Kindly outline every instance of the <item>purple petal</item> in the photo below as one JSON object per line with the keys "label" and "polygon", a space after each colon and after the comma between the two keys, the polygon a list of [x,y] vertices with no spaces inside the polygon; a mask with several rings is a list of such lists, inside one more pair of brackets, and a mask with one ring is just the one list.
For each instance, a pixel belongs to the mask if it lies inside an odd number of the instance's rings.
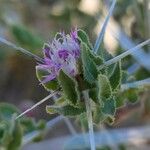
{"label": "purple petal", "polygon": [[49,73],[47,76],[43,76],[42,84],[55,79],[58,75],[60,70],[63,69],[72,76],[75,76],[78,72],[76,66],[76,62],[80,56],[80,46],[77,39],[77,29],[71,31],[70,35],[67,35],[63,32],[59,33],[60,37],[55,37],[52,43],[46,44],[45,45],[43,49],[44,55],[44,63],[42,64],[38,64],[38,68],[39,66],[42,70],[43,69]]}
{"label": "purple petal", "polygon": [[77,29],[71,31],[71,36],[72,40],[78,41],[77,40]]}
{"label": "purple petal", "polygon": [[68,58],[69,52],[67,50],[63,49],[64,50],[59,50],[58,53],[59,57],[63,59],[64,60],[66,60]]}
{"label": "purple petal", "polygon": [[50,53],[51,49],[50,48],[46,43],[43,48],[44,51],[44,55],[49,58],[51,59]]}

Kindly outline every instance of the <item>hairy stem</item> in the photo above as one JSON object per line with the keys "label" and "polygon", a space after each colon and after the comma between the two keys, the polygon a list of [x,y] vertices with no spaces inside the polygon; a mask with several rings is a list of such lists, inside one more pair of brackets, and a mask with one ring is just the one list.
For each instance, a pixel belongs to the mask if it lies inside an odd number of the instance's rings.
{"label": "hairy stem", "polygon": [[114,9],[116,2],[116,0],[113,0],[113,1],[108,14],[106,17],[101,30],[99,35],[95,43],[94,48],[94,52],[97,53],[101,43],[102,43],[102,42],[106,28],[110,18]]}
{"label": "hairy stem", "polygon": [[23,116],[27,113],[31,111],[32,110],[46,101],[52,97],[56,94],[57,94],[58,91],[55,91],[49,95],[34,105],[30,108],[25,111],[16,117],[16,119],[17,119]]}
{"label": "hairy stem", "polygon": [[23,48],[19,47],[12,43],[3,38],[0,37],[0,43],[2,43],[12,48],[25,54],[31,57],[32,58],[33,58],[39,62],[43,62],[43,59],[38,56]]}
{"label": "hairy stem", "polygon": [[92,111],[91,106],[92,108],[91,103],[89,97],[88,91],[84,91],[83,93],[85,101],[86,107],[87,117],[89,130],[90,142],[91,150],[96,150],[95,141],[93,127],[92,115]]}

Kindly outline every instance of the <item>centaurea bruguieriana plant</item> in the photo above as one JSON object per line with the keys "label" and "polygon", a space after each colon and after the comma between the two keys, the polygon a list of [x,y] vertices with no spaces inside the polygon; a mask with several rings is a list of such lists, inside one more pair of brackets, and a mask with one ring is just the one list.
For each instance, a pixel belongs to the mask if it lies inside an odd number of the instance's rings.
{"label": "centaurea bruguieriana plant", "polygon": [[[95,150],[95,146],[93,128],[93,120],[95,123],[104,122],[114,123],[116,109],[124,104],[122,101],[120,94],[124,96],[129,95],[135,96],[138,92],[134,90],[125,92],[124,95],[122,93],[122,87],[125,87],[124,83],[131,81],[126,71],[121,68],[121,59],[125,57],[150,42],[150,39],[144,42],[124,53],[116,57],[114,57],[102,48],[101,44],[105,31],[109,19],[111,15],[116,2],[115,0],[114,0],[111,7],[108,15],[106,19],[102,28],[102,31],[99,36],[94,47],[92,45],[88,36],[85,31],[80,29],[76,29],[72,30],[70,34],[61,33],[57,33],[53,41],[49,43],[44,44],[43,51],[44,57],[43,59],[29,52],[22,48],[18,47],[4,39],[0,39],[1,42],[6,44],[36,59],[37,60],[36,73],[39,80],[46,90],[52,93],[32,107],[16,117],[16,120],[37,106],[44,102],[48,99],[55,95],[54,105],[46,106],[47,112],[51,114],[58,113],[65,116],[78,117],[87,113],[87,118],[89,126],[90,141],[92,150]],[[130,94],[126,93],[129,92]]]}
{"label": "centaurea bruguieriana plant", "polygon": [[[48,106],[46,108],[47,112],[51,114],[54,113],[58,113],[62,114],[66,116],[76,116],[86,112],[86,107],[84,95],[85,90],[92,101],[92,110],[96,123],[98,118],[99,115],[104,116],[98,120],[113,121],[116,109],[116,102],[118,99],[118,94],[121,88],[120,89],[121,84],[126,82],[128,80],[128,76],[126,72],[121,69],[121,61],[115,61],[112,55],[105,50],[101,48],[97,51],[100,53],[94,53],[92,44],[91,44],[88,36],[83,30],[79,29],[75,29],[69,34],[65,35],[65,33],[57,33],[53,41],[49,43],[44,44],[43,51],[44,55],[43,62],[38,64],[36,67],[37,76],[42,85],[48,90],[51,91],[60,89],[59,96],[54,105]],[[115,63],[108,65],[109,63],[108,59],[114,60]]]}
{"label": "centaurea bruguieriana plant", "polygon": [[[115,113],[117,108],[123,105],[122,100],[119,96],[120,93],[126,97],[128,96],[129,100],[131,94],[131,102],[135,102],[135,98],[137,101],[137,90],[127,91],[123,94],[121,92],[121,87],[122,83],[129,81],[129,77],[127,73],[121,67],[121,63],[120,59],[124,57],[130,53],[127,52],[118,56],[117,55],[118,59],[115,58],[105,50],[100,47],[98,48],[96,54],[87,34],[83,30],[79,29],[75,29],[69,34],[65,35],[65,33],[57,33],[53,41],[44,45],[43,50],[44,55],[43,62],[38,64],[36,67],[36,71],[38,79],[45,88],[50,91],[57,90],[59,89],[59,94],[58,99],[55,99],[54,105],[48,106],[46,108],[47,112],[51,114],[56,113],[66,116],[71,116],[69,117],[78,116],[87,117],[89,129],[91,150],[95,150],[95,145],[93,127],[93,121],[96,123],[104,122],[113,123],[115,118]],[[134,51],[139,47],[136,47],[130,50]],[[145,44],[150,41],[148,40],[141,45]]]}
{"label": "centaurea bruguieriana plant", "polygon": [[83,92],[88,91],[89,99],[93,99],[92,110],[95,115],[97,113],[101,113],[105,114],[105,119],[109,117],[109,118],[113,118],[115,111],[115,96],[117,91],[120,87],[122,76],[121,63],[120,61],[114,64],[109,67],[104,67],[99,71],[99,66],[103,64],[108,58],[114,58],[106,51],[102,50],[100,55],[98,55],[93,52],[93,48],[88,36],[82,29],[76,29],[69,34],[71,35],[66,35],[63,33],[58,33],[52,42],[45,44],[43,48],[44,58],[44,62],[38,64],[36,68],[37,72],[37,76],[41,83],[48,90],[56,90],[60,88],[62,92],[57,100],[55,100],[55,105],[46,107],[48,113],[58,113],[62,114],[66,116],[75,116],[80,114],[86,112],[86,109],[84,96]]}

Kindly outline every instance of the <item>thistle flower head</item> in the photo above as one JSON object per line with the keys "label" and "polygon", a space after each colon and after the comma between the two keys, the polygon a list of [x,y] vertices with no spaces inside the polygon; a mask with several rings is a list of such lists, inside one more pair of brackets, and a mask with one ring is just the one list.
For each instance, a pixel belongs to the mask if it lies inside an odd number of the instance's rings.
{"label": "thistle flower head", "polygon": [[75,76],[78,72],[76,64],[78,57],[79,59],[80,53],[80,46],[77,39],[77,30],[75,30],[71,32],[70,35],[66,35],[65,33],[58,33],[57,35],[52,42],[53,43],[46,43],[43,48],[44,58],[44,62],[43,64],[39,64],[38,67],[45,70],[49,73],[46,77],[45,75],[43,82],[42,80],[42,83],[45,83],[54,79],[58,76],[60,70],[64,70],[64,71],[72,76]]}

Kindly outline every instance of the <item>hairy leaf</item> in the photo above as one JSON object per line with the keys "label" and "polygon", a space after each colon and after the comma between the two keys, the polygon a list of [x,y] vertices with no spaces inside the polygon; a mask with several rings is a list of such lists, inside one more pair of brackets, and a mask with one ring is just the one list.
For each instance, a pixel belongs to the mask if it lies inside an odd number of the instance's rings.
{"label": "hairy leaf", "polygon": [[89,38],[85,31],[84,31],[80,29],[78,31],[78,37],[81,43],[83,43],[88,46],[89,52],[89,54],[91,58],[95,63],[97,65],[101,65],[103,63],[103,59],[99,56],[95,55],[92,50],[93,49],[92,45],[89,40]]}
{"label": "hairy leaf", "polygon": [[89,55],[90,57],[94,62],[97,66],[99,66],[103,64],[103,59],[99,56],[95,55],[92,51],[89,51]]}
{"label": "hairy leaf", "polygon": [[104,107],[102,107],[102,112],[107,115],[114,116],[116,109],[116,103],[114,99],[115,98],[110,98],[104,102]]}
{"label": "hairy leaf", "polygon": [[78,85],[76,81],[71,77],[68,75],[62,70],[61,70],[59,74],[58,78],[60,85],[62,88],[64,96],[69,102],[70,104],[75,105],[76,105],[80,98],[79,96]]}
{"label": "hairy leaf", "polygon": [[90,51],[87,46],[83,43],[82,42],[81,56],[83,68],[83,73],[84,77],[90,84],[94,83],[97,78],[98,73],[95,62],[91,59],[90,55]]}
{"label": "hairy leaf", "polygon": [[91,44],[88,36],[85,31],[84,31],[80,29],[79,29],[77,33],[78,34],[78,38],[81,43],[85,43],[89,48],[91,51],[93,49],[92,44]]}
{"label": "hairy leaf", "polygon": [[60,106],[47,106],[46,109],[47,113],[53,114],[57,113],[61,114],[65,116],[74,116],[82,114],[84,111],[85,113],[85,108],[80,108],[74,107],[70,105],[65,105],[67,106],[58,107]]}
{"label": "hairy leaf", "polygon": [[98,50],[98,54],[104,61],[108,61],[108,60],[113,58],[113,57],[107,50],[106,51],[102,45],[99,51]]}
{"label": "hairy leaf", "polygon": [[112,64],[106,67],[106,72],[108,77],[111,77],[115,69],[117,64],[115,63],[116,64]]}
{"label": "hairy leaf", "polygon": [[109,79],[110,81],[111,86],[113,90],[113,91],[119,87],[121,83],[122,73],[121,66],[121,62],[117,63],[114,69],[112,74]]}
{"label": "hairy leaf", "polygon": [[112,93],[112,91],[110,83],[107,77],[108,76],[102,75],[100,74],[98,77],[98,82],[99,96],[100,100],[102,98],[104,100],[109,99],[107,98],[111,97]]}
{"label": "hairy leaf", "polygon": [[116,96],[115,97],[116,104],[116,108],[119,108],[124,106],[125,102],[126,99],[122,93],[121,91],[119,94],[118,92]]}
{"label": "hairy leaf", "polygon": [[89,96],[95,103],[99,103],[100,100],[99,100],[98,96],[99,92],[98,88],[92,88],[94,89],[90,89],[89,92]]}
{"label": "hairy leaf", "polygon": [[55,105],[59,105],[58,106],[66,104],[65,98],[62,96],[57,99],[55,99]]}
{"label": "hairy leaf", "polygon": [[96,107],[93,114],[93,120],[96,124],[104,122],[107,117],[102,111],[101,107],[100,106],[96,106]]}
{"label": "hairy leaf", "polygon": [[129,77],[128,72],[123,70],[122,71],[122,76],[121,83],[126,83]]}
{"label": "hairy leaf", "polygon": [[[48,91],[54,90],[58,89],[58,84],[56,80],[52,80],[50,81],[46,82],[48,83],[42,83],[43,87]],[[39,81],[42,82],[44,78],[44,76],[48,75],[49,73],[43,69],[41,69],[41,68],[37,66],[36,69],[36,75]]]}

